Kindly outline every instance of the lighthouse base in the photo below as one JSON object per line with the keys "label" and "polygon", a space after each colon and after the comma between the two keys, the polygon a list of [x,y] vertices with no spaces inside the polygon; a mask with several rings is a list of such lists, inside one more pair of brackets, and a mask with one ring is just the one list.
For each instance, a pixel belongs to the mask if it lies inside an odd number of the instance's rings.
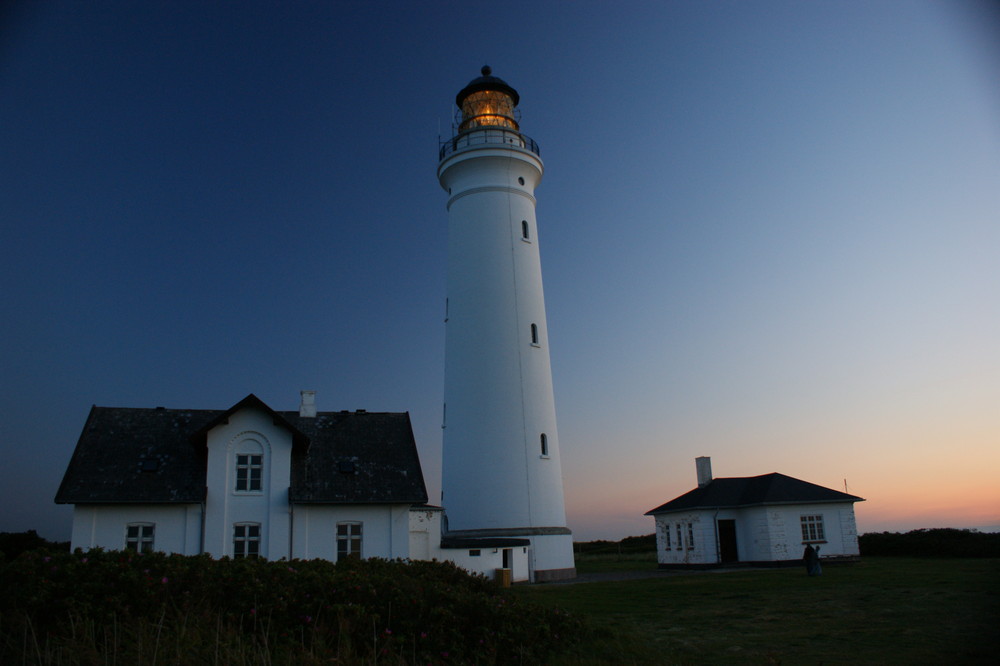
{"label": "lighthouse base", "polygon": [[576,578],[577,575],[575,567],[570,568],[543,570],[536,570],[534,573],[534,582],[539,583],[551,582]]}

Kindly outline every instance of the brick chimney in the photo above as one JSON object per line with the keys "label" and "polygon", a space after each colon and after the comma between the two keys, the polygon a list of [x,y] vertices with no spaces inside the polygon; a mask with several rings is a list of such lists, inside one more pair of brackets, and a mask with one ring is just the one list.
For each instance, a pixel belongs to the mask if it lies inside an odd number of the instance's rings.
{"label": "brick chimney", "polygon": [[300,417],[309,418],[315,418],[317,414],[315,399],[315,391],[309,390],[300,390],[301,399],[299,413]]}
{"label": "brick chimney", "polygon": [[711,459],[712,458],[703,456],[695,458],[696,465],[697,481],[699,488],[709,484],[712,480]]}

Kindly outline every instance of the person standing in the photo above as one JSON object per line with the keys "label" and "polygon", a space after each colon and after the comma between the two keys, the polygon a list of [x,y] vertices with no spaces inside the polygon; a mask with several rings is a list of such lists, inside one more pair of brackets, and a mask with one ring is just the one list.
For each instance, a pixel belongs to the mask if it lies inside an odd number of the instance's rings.
{"label": "person standing", "polygon": [[803,559],[808,575],[813,576],[817,576],[822,574],[819,558],[819,547],[814,548],[811,544],[807,544],[803,555]]}

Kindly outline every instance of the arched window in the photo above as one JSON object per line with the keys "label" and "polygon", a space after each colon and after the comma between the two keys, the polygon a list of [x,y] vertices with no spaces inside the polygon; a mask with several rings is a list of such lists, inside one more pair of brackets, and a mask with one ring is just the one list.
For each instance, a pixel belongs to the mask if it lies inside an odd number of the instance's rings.
{"label": "arched window", "polygon": [[527,220],[522,220],[521,224],[522,234],[522,240],[529,240],[530,236],[529,235],[529,226]]}
{"label": "arched window", "polygon": [[541,457],[548,457],[549,455],[547,436],[544,432],[540,436],[540,441]]}
{"label": "arched window", "polygon": [[536,345],[540,344],[539,343],[538,328],[536,324],[532,323],[530,328],[531,334],[531,344]]}
{"label": "arched window", "polygon": [[245,438],[236,445],[234,451],[235,475],[234,490],[238,493],[247,493],[255,494],[263,492],[265,450],[261,442],[251,438]]}

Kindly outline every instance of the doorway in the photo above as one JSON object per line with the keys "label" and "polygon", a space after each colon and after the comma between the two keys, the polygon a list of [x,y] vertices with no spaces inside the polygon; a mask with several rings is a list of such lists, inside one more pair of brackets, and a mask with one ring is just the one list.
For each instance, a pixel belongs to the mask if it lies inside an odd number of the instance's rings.
{"label": "doorway", "polygon": [[719,547],[720,563],[725,563],[738,562],[738,553],[736,535],[736,521],[732,519],[717,520],[717,525],[719,541]]}

